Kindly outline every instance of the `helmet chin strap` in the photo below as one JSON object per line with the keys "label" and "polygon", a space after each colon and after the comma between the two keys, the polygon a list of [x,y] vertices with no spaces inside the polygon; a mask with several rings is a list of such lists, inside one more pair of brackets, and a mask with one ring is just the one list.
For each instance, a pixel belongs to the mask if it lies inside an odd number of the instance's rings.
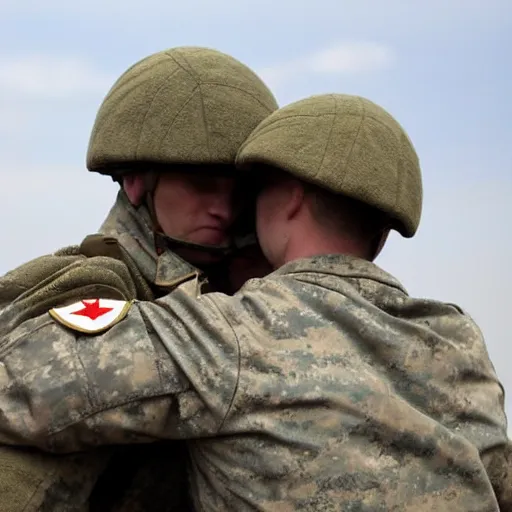
{"label": "helmet chin strap", "polygon": [[166,249],[173,251],[181,249],[191,249],[193,250],[220,256],[229,256],[235,249],[231,246],[218,246],[203,244],[199,244],[183,240],[163,234],[161,231],[157,232],[154,232],[155,243],[157,254],[161,254]]}
{"label": "helmet chin strap", "polygon": [[257,243],[256,236],[253,234],[237,239],[226,245],[220,246],[204,244],[200,244],[183,240],[178,238],[169,236],[164,233],[157,218],[154,202],[154,194],[159,178],[158,174],[152,171],[144,172],[143,178],[144,182],[144,192],[145,204],[148,210],[152,224],[154,242],[157,255],[161,255],[165,250],[190,249],[218,256],[227,257],[231,255],[238,249]]}

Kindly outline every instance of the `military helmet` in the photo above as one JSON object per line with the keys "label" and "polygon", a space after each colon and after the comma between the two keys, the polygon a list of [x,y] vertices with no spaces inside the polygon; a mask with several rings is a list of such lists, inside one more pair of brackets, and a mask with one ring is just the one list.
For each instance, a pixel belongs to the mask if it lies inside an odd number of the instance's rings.
{"label": "military helmet", "polygon": [[272,93],[260,78],[246,66],[231,56],[212,49],[200,47],[178,47],[156,53],[141,60],[127,70],[114,84],[104,99],[97,114],[90,139],[87,155],[87,168],[92,171],[118,178],[132,169],[185,164],[233,165],[239,146],[260,122],[278,106]]}
{"label": "military helmet", "polygon": [[422,179],[418,157],[412,144],[401,125],[384,109],[367,99],[357,96],[340,94],[314,95],[290,104],[276,111],[261,122],[240,148],[237,158],[237,166],[247,169],[261,163],[279,168],[301,179],[333,192],[358,200],[387,214],[394,228],[405,237],[412,237],[416,232],[420,221],[422,206]]}

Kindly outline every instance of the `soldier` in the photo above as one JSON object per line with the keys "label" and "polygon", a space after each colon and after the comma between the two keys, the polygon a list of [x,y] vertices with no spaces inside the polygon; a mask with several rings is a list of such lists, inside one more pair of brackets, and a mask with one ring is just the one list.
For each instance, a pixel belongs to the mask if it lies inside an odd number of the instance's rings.
{"label": "soldier", "polygon": [[[247,67],[228,55],[207,48],[179,47],[151,55],[132,66],[115,83],[101,105],[92,131],[87,158],[88,170],[110,176],[121,185],[116,201],[98,234],[89,236],[80,244],[34,260],[10,272],[0,280],[0,308],[20,307],[26,319],[44,313],[50,308],[98,296],[114,299],[150,301],[167,293],[180,283],[195,279],[214,289],[233,292],[233,280],[244,281],[239,262],[236,275],[229,274],[233,257],[240,256],[263,265],[259,272],[269,271],[262,256],[259,260],[250,210],[246,214],[233,200],[250,205],[250,196],[235,177],[235,156],[240,145],[261,120],[277,108],[275,98],[263,82]],[[0,453],[0,510],[7,512],[42,510],[55,511],[87,510],[96,511],[183,510],[186,506],[178,501],[187,487],[183,444],[167,443],[77,456],[57,457],[4,448]],[[242,268],[247,276],[257,274],[258,268]],[[9,324],[2,321],[2,330]]]}
{"label": "soldier", "polygon": [[251,510],[494,511],[511,509],[506,427],[502,390],[477,325],[456,305],[410,297],[399,281],[373,263],[392,228],[408,238],[415,234],[421,217],[422,191],[420,168],[414,147],[397,121],[378,105],[361,97],[335,94],[307,98],[280,109],[259,124],[236,156],[239,167],[262,177],[256,208],[257,232],[263,252],[276,270],[265,278],[249,280],[233,297],[221,293],[197,294],[197,280],[181,284],[173,292],[154,301],[109,301],[100,297],[26,319],[22,308],[12,305],[4,313],[6,327],[0,339],[0,442],[31,446],[55,453],[68,453],[102,445],[143,443],[163,439],[187,439],[191,458],[192,493],[196,510]]}

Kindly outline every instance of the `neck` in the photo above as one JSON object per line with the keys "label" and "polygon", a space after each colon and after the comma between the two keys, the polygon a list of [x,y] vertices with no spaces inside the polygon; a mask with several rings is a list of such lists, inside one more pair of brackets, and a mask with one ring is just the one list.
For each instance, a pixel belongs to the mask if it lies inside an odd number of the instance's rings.
{"label": "neck", "polygon": [[[312,227],[306,230],[302,229],[290,234],[288,241],[283,252],[280,265],[296,260],[316,256],[331,254],[341,254],[353,256],[364,259],[368,259],[368,248],[362,243],[351,238],[343,237],[338,234],[322,232]],[[303,233],[309,233],[306,238]]]}

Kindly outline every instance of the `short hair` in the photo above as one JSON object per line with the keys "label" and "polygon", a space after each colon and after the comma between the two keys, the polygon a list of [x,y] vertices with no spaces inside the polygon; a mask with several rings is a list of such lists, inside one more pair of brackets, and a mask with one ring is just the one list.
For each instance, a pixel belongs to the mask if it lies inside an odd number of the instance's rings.
{"label": "short hair", "polygon": [[312,214],[316,221],[330,231],[361,240],[372,240],[390,225],[390,221],[383,212],[358,200],[340,194],[336,194],[312,184],[304,184],[306,194],[311,198]]}
{"label": "short hair", "polygon": [[251,165],[251,170],[256,179],[258,193],[268,183],[287,179],[296,180],[302,183],[306,195],[310,197],[313,217],[320,225],[333,233],[356,239],[364,243],[371,244],[375,242],[375,238],[392,225],[391,219],[383,212],[358,200],[333,192],[314,184],[305,182],[295,177],[284,169],[263,163]]}

